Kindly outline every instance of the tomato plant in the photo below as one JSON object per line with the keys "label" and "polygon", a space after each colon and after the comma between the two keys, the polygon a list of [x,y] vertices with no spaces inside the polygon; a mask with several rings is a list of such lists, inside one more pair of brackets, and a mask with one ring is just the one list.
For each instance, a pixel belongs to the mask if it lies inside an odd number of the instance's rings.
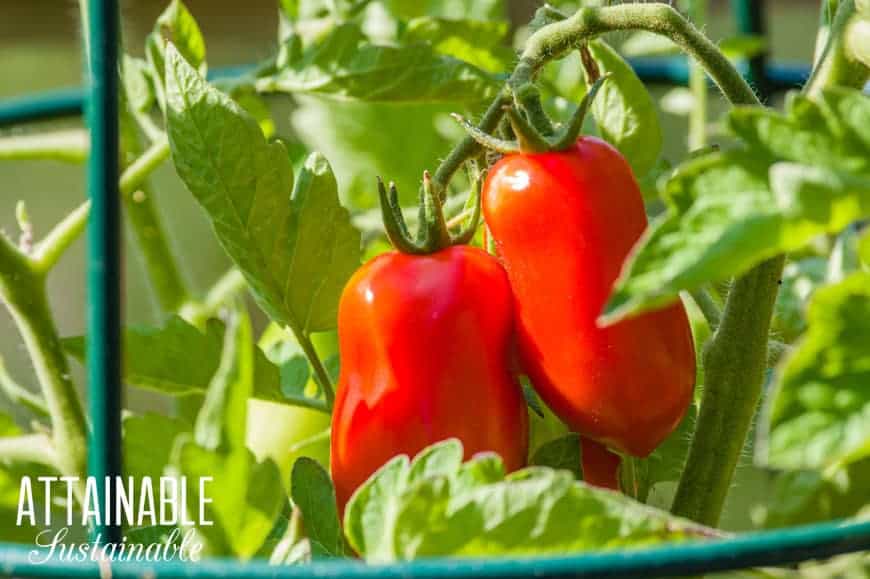
{"label": "tomato plant", "polygon": [[[558,555],[682,540],[727,540],[732,532],[867,517],[870,482],[870,357],[870,96],[870,4],[863,0],[823,1],[812,71],[805,83],[765,106],[735,64],[765,49],[753,38],[708,39],[706,2],[561,2],[540,7],[528,23],[508,22],[503,1],[279,0],[276,53],[240,75],[214,75],[198,22],[182,1],[171,0],[140,47],[127,44],[119,70],[120,201],[156,307],[153,321],[123,327],[123,386],[137,393],[122,421],[126,476],[174,476],[193,500],[206,498],[196,479],[214,478],[207,523],[193,525],[205,555],[288,564],[357,556],[375,564],[426,558]],[[40,506],[87,512],[87,420],[70,361],[90,361],[84,336],[60,336],[56,299],[49,300],[47,281],[85,229],[91,208],[87,200],[45,233],[21,200],[13,213],[20,235],[0,234],[0,297],[20,336],[39,391],[18,384],[23,364],[0,365],[0,389],[11,404],[0,420],[0,536],[21,541],[14,524],[20,480],[45,473],[77,480],[67,497]],[[188,278],[200,271],[177,251],[161,209],[173,185],[212,229],[206,245],[231,267],[204,292]],[[81,163],[88,155],[87,133],[79,128],[39,128],[29,134],[0,134],[0,161]],[[656,100],[625,57],[665,52],[687,55],[689,83]],[[167,525],[138,524],[124,530],[129,539],[166,539]],[[720,119],[711,115],[709,81],[730,105]],[[667,125],[667,113],[686,116],[688,136]],[[164,163],[173,167],[172,186],[152,177]]]}

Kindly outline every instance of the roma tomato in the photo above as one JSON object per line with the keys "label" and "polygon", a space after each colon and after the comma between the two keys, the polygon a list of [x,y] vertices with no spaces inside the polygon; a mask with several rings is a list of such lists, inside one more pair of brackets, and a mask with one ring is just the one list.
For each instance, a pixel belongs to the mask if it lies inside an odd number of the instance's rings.
{"label": "roma tomato", "polygon": [[452,436],[462,441],[467,457],[486,450],[499,453],[510,471],[524,466],[528,442],[527,410],[521,390],[509,368],[513,320],[510,288],[505,272],[495,259],[479,249],[456,245],[427,255],[409,255],[394,251],[378,256],[355,273],[342,293],[338,319],[340,355],[342,362],[334,410],[331,443],[331,469],[339,504],[342,509],[355,489],[389,459],[399,454],[413,455],[429,445]]}
{"label": "roma tomato", "polygon": [[611,146],[596,138],[582,137],[570,148],[556,152],[507,155],[491,169],[483,190],[483,213],[510,280],[515,300],[521,363],[545,402],[576,432],[634,456],[646,456],[675,429],[690,402],[695,378],[695,354],[689,325],[682,302],[602,328],[595,324],[627,255],[647,225],[640,190],[625,159]]}
{"label": "roma tomato", "polygon": [[583,480],[591,485],[612,490],[620,490],[619,477],[619,470],[621,462],[621,458],[601,444],[593,440],[581,437],[581,462],[583,473]]}

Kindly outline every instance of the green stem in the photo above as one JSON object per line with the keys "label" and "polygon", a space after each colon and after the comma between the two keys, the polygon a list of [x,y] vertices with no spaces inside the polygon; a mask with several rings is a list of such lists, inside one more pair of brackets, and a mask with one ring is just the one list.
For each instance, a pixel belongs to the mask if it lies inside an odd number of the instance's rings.
{"label": "green stem", "polygon": [[202,301],[189,301],[179,311],[179,315],[190,323],[201,328],[205,322],[216,314],[223,306],[247,287],[247,283],[240,271],[236,269],[231,269],[220,278],[212,287]]}
{"label": "green stem", "polygon": [[708,291],[700,287],[699,289],[690,291],[689,293],[692,299],[698,307],[711,329],[715,330],[721,320],[721,312],[718,306]]}
{"label": "green stem", "polygon": [[745,80],[716,46],[670,5],[659,3],[631,3],[597,8],[591,7],[582,8],[569,18],[543,27],[529,38],[519,63],[509,82],[512,86],[520,86],[532,80],[537,72],[545,63],[562,56],[568,51],[579,47],[583,41],[603,33],[626,30],[644,30],[667,37],[698,62],[730,101],[735,104],[760,104],[757,97]]}
{"label": "green stem", "polygon": [[767,349],[769,330],[780,277],[785,257],[776,257],[758,266],[735,282],[728,296],[721,321],[704,352],[704,386],[697,424],[684,471],[679,482],[672,509],[672,513],[714,527],[718,522],[731,481],[761,396],[764,377],[767,366]]}
{"label": "green stem", "polygon": [[162,313],[177,313],[188,300],[190,296],[171,248],[154,200],[154,194],[146,178],[169,156],[169,145],[165,135],[159,138],[144,152],[132,116],[126,112],[121,112],[121,128],[123,149],[131,156],[135,156],[128,165],[121,177],[119,185],[127,217],[143,259],[150,283]]}
{"label": "green stem", "polygon": [[88,133],[80,129],[71,129],[57,132],[7,136],[0,138],[0,160],[55,160],[81,164],[87,157],[89,149]]}
{"label": "green stem", "polygon": [[313,377],[319,388],[323,391],[327,407],[330,411],[333,408],[335,395],[333,384],[309,336],[304,333],[291,327],[292,331],[309,362],[314,372]]}
{"label": "green stem", "polygon": [[[760,101],[749,85],[717,47],[671,6],[660,3],[632,3],[601,7],[582,7],[572,16],[542,27],[529,38],[517,66],[508,81],[508,87],[517,90],[532,81],[539,70],[548,62],[559,58],[570,50],[578,48],[591,38],[607,32],[631,30],[644,30],[666,36],[697,61],[731,103],[761,105]],[[465,161],[481,152],[481,145],[470,136],[465,136],[442,162],[436,171],[433,180],[442,195],[455,172]],[[494,131],[502,117],[504,105],[510,102],[509,91],[502,90],[490,105],[477,128],[486,133]]]}
{"label": "green stem", "polygon": [[[693,61],[690,65],[689,74],[689,88],[693,96],[693,105],[689,114],[688,147],[691,152],[701,149],[707,145],[707,100],[708,92],[706,75],[702,67]],[[696,26],[703,25],[706,20],[707,6],[707,0],[691,0],[691,13],[692,19]]]}
{"label": "green stem", "polygon": [[33,265],[40,272],[46,274],[57,262],[63,254],[78,238],[85,230],[90,210],[90,201],[86,201],[68,215],[49,232],[36,246],[33,257]]}
{"label": "green stem", "polygon": [[169,157],[170,150],[168,141],[165,136],[153,144],[132,162],[127,165],[120,178],[119,187],[122,195],[128,195],[134,193],[145,181],[152,172],[165,160]]}
{"label": "green stem", "polygon": [[0,463],[8,462],[15,463],[33,463],[47,466],[54,469],[58,468],[58,458],[55,452],[51,439],[43,434],[30,434],[21,436],[7,437],[0,437]]}
{"label": "green stem", "polygon": [[[433,183],[443,198],[445,196],[446,188],[455,173],[466,160],[478,154],[483,149],[472,137],[466,136],[459,142],[439,166],[433,176]],[[489,133],[495,130],[504,113],[503,106],[510,103],[510,99],[505,91],[501,91],[485,113],[478,126],[482,132]]]}
{"label": "green stem", "polygon": [[57,458],[57,466],[64,475],[84,477],[87,471],[86,423],[81,403],[72,382],[69,368],[48,303],[45,285],[45,275],[36,269],[29,258],[17,250],[8,239],[0,234],[0,296],[5,302],[20,332],[33,364],[47,405],[52,425],[52,438]]}

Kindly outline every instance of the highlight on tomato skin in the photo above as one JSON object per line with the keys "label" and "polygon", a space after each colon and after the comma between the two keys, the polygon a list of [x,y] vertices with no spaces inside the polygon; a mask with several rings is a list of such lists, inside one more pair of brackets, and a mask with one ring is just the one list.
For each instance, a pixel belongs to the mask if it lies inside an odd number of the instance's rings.
{"label": "highlight on tomato skin", "polygon": [[525,400],[510,364],[513,323],[511,293],[504,270],[492,256],[470,246],[454,246],[426,255],[409,255],[393,251],[376,257],[357,271],[344,289],[339,308],[339,344],[342,363],[333,418],[331,445],[331,468],[339,504],[343,506],[356,488],[389,459],[400,454],[414,455],[428,445],[451,437],[461,440],[467,457],[486,450],[499,453],[510,472],[525,465],[528,443],[528,420]]}
{"label": "highlight on tomato skin", "polygon": [[542,398],[575,432],[634,456],[646,456],[675,429],[691,401],[695,377],[695,352],[688,318],[681,302],[601,328],[596,323],[627,254],[643,233],[647,220],[639,187],[625,159],[610,145],[595,137],[583,137],[564,151],[506,155],[490,171],[483,189],[483,214],[511,283],[517,320],[520,361]]}

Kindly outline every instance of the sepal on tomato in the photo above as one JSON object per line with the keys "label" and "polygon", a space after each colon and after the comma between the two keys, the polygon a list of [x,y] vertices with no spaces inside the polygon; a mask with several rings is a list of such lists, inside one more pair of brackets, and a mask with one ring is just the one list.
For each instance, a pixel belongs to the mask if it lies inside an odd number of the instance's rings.
{"label": "sepal on tomato", "polygon": [[504,108],[513,131],[517,138],[516,140],[503,139],[482,131],[457,114],[451,115],[473,139],[485,148],[503,154],[536,153],[553,152],[565,150],[576,142],[591,104],[599,90],[609,75],[604,75],[594,81],[580,103],[566,123],[564,123],[554,136],[544,136],[523,114],[515,99],[515,103]]}
{"label": "sepal on tomato", "polygon": [[476,171],[471,180],[472,186],[466,206],[474,207],[471,216],[456,234],[451,233],[444,216],[441,197],[434,189],[429,172],[424,170],[419,206],[419,227],[416,235],[412,236],[405,220],[398,199],[398,192],[394,183],[390,182],[388,190],[379,176],[378,187],[381,210],[386,234],[395,248],[404,253],[413,254],[429,254],[453,245],[467,244],[474,236],[480,221],[480,199],[482,184],[482,176]]}

